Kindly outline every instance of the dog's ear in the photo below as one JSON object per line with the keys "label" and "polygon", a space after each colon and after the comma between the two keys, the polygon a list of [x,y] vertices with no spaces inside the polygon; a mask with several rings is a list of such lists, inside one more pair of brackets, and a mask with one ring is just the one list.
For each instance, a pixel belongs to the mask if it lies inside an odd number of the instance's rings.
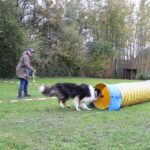
{"label": "dog's ear", "polygon": [[101,91],[99,89],[95,88],[95,90],[97,94],[98,96],[100,92],[101,94]]}
{"label": "dog's ear", "polygon": [[96,94],[97,92],[97,97],[103,98],[104,96],[101,91],[102,90],[100,90],[96,88],[95,87]]}

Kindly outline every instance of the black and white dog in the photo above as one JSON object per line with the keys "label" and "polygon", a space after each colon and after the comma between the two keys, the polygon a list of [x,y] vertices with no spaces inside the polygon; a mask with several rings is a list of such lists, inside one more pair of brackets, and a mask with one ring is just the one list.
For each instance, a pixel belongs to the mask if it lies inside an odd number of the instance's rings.
{"label": "black and white dog", "polygon": [[96,89],[93,87],[89,85],[83,84],[79,85],[72,83],[58,83],[50,87],[44,86],[46,85],[42,85],[39,87],[39,91],[43,94],[49,97],[57,97],[59,103],[62,108],[70,106],[66,105],[66,101],[70,98],[74,99],[73,100],[73,103],[77,111],[80,111],[80,108],[88,110],[92,110],[87,107],[86,102],[91,102],[97,99],[98,96],[102,97],[103,96],[100,90]]}

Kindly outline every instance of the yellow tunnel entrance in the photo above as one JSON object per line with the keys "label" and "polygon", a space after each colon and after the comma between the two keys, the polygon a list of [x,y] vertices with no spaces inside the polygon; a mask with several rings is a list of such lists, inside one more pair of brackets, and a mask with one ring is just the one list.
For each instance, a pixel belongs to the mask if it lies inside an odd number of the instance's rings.
{"label": "yellow tunnel entrance", "polygon": [[99,109],[104,109],[108,108],[110,102],[110,98],[109,91],[107,87],[104,83],[100,83],[96,85],[95,88],[99,89],[102,93],[103,94],[103,98],[98,97],[96,101],[93,102],[94,106]]}

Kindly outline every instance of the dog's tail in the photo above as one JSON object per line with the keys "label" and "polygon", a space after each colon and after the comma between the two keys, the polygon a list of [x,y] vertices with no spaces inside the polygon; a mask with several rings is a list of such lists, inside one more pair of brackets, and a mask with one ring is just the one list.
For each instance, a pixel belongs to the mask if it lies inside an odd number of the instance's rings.
{"label": "dog's tail", "polygon": [[46,86],[42,85],[40,87],[39,85],[39,89],[38,87],[40,93],[44,93],[45,89],[46,91]]}
{"label": "dog's tail", "polygon": [[46,96],[50,97],[57,96],[58,95],[57,91],[52,88],[53,87],[48,87],[44,85],[42,85],[38,87],[40,93],[41,93]]}
{"label": "dog's tail", "polygon": [[50,96],[52,96],[51,92],[51,88],[48,87],[44,85],[42,85],[38,87],[39,92],[46,96],[52,97]]}

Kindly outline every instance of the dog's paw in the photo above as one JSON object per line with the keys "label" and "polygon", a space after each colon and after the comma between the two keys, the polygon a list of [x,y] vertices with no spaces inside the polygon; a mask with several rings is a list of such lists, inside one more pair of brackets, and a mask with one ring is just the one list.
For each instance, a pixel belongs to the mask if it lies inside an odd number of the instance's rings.
{"label": "dog's paw", "polygon": [[81,111],[81,109],[76,109],[77,111]]}
{"label": "dog's paw", "polygon": [[93,110],[91,109],[87,109],[87,112],[91,112]]}

